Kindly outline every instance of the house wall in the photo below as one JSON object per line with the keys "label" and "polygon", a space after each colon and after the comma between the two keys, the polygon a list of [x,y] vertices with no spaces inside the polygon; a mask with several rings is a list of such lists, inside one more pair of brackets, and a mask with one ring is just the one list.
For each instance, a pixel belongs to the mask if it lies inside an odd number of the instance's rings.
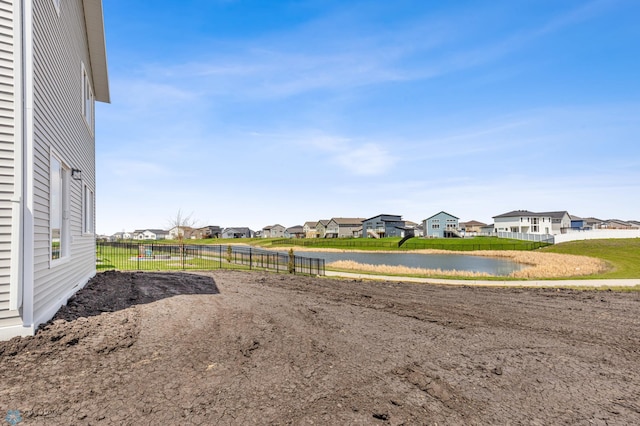
{"label": "house wall", "polygon": [[[521,216],[517,217],[512,217],[494,218],[494,224],[496,231],[515,232],[538,234],[542,235],[545,234],[551,234],[556,233],[552,222],[551,217],[538,217]],[[534,224],[534,219],[537,219],[538,223]],[[557,233],[559,233],[559,226],[557,226]],[[533,229],[537,224],[537,230]]]}
{"label": "house wall", "polygon": [[271,238],[284,238],[285,234],[285,230],[284,226],[276,225],[271,228],[270,234]]}
{"label": "house wall", "polygon": [[[33,161],[33,203],[32,207],[34,247],[33,260],[33,326],[48,320],[63,303],[95,274],[95,235],[82,233],[82,187],[85,183],[95,192],[95,142],[92,132],[86,123],[82,111],[82,63],[91,79],[91,72],[82,0],[68,0],[61,3],[60,14],[56,10],[52,1],[33,1],[33,157],[29,160]],[[51,263],[49,214],[50,172],[50,156],[52,152],[56,153],[67,167],[81,169],[83,181],[68,179],[68,215],[66,221],[68,226],[69,254],[64,260]]]}
{"label": "house wall", "polygon": [[448,214],[444,212],[441,212],[425,220],[424,223],[425,230],[427,237],[444,238],[445,231],[447,230],[448,225],[452,225],[454,230],[458,228],[458,219],[453,216]]}
{"label": "house wall", "polygon": [[362,236],[365,238],[369,237],[368,232],[370,230],[379,234],[384,231],[384,237],[401,237],[403,233],[398,227],[402,228],[405,226],[405,222],[401,220],[400,216],[388,215],[381,215],[366,220],[362,222]]}
{"label": "house wall", "polygon": [[615,239],[640,238],[640,230],[619,230],[595,229],[594,230],[574,231],[569,230],[567,233],[560,235],[555,235],[554,240],[555,244],[570,241],[597,239]]}
{"label": "house wall", "polygon": [[21,98],[15,94],[20,93],[19,75],[21,71],[18,54],[20,50],[20,31],[19,20],[18,5],[11,0],[0,0],[0,328],[17,327],[22,326],[22,321],[17,310],[10,308],[11,296],[17,297],[17,286],[11,286],[11,282],[18,282],[18,265],[14,263],[19,259],[15,244],[20,235],[13,230],[13,225],[20,213],[20,205],[11,201],[16,199],[15,177],[17,156],[15,142],[20,133],[19,122],[20,104],[15,104]]}

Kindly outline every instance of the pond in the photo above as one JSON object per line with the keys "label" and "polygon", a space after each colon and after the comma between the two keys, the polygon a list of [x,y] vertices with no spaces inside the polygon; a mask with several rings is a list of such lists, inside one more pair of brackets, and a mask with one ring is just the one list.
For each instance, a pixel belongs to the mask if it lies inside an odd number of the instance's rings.
{"label": "pond", "polygon": [[324,259],[327,264],[333,262],[341,260],[350,260],[362,264],[378,265],[401,266],[416,268],[484,272],[496,276],[506,276],[525,267],[526,266],[505,259],[477,256],[450,254],[418,254],[414,253],[340,252],[323,252],[299,251],[295,255]]}

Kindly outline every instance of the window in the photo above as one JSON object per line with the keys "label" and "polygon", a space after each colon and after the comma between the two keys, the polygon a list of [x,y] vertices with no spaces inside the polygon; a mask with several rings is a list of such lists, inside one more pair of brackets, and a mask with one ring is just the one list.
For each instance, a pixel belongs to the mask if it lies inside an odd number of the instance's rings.
{"label": "window", "polygon": [[51,260],[56,260],[65,257],[67,253],[67,209],[66,211],[67,200],[68,170],[59,159],[51,154],[50,163],[50,245]]}
{"label": "window", "polygon": [[86,123],[90,131],[93,133],[94,125],[94,97],[90,80],[87,73],[86,69],[83,63],[82,68],[82,92],[83,96],[82,111]]}
{"label": "window", "polygon": [[89,187],[85,184],[83,187],[83,233],[88,234],[93,234],[94,230],[94,194]]}

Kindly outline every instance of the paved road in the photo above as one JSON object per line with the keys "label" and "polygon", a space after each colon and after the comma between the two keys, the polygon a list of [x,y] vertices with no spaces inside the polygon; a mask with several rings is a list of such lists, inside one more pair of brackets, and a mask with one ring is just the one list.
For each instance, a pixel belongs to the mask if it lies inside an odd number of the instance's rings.
{"label": "paved road", "polygon": [[356,279],[381,280],[399,282],[408,282],[462,286],[482,286],[503,287],[507,286],[518,287],[623,287],[629,287],[640,286],[640,278],[634,279],[609,279],[587,280],[529,280],[507,281],[469,280],[445,279],[391,276],[329,271],[324,272],[329,277],[339,277]]}

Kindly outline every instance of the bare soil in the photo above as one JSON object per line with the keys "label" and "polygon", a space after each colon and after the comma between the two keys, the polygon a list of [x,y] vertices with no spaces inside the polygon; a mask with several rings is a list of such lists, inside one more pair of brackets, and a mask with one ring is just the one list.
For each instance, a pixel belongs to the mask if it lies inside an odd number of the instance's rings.
{"label": "bare soil", "polygon": [[234,424],[388,424],[392,425],[581,424],[624,425],[640,423],[640,293],[538,289],[458,287],[382,282],[368,282],[233,271],[217,271],[203,274],[106,272],[98,275],[34,336],[0,343],[0,421],[8,410],[20,410],[23,424],[57,425],[96,424]]}

